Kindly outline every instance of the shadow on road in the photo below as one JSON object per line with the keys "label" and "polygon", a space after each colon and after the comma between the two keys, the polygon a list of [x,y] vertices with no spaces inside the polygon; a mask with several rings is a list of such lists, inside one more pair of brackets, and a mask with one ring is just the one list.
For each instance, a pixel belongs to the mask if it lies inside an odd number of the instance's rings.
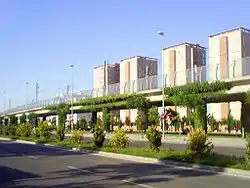
{"label": "shadow on road", "polygon": [[[56,156],[75,155],[83,155],[86,153],[93,153],[97,151],[80,152],[74,151],[76,152],[68,151],[67,150],[72,148],[62,147],[66,150],[61,150],[63,149],[59,147],[48,146],[36,145],[25,144],[9,142],[1,143],[0,141],[0,147],[2,151],[13,154],[12,157],[19,156]],[[0,158],[8,157],[8,158],[12,156],[6,155],[1,155],[1,150],[0,153]]]}
{"label": "shadow on road", "polygon": [[0,187],[4,187],[3,185],[7,183],[8,183],[19,180],[24,179],[38,178],[40,176],[31,173],[22,171],[8,167],[4,166],[0,166],[0,180],[1,184]]}
{"label": "shadow on road", "polygon": [[[152,183],[163,184],[173,180],[177,178],[182,178],[206,176],[211,176],[216,175],[216,173],[200,172],[194,170],[174,169],[159,165],[146,164],[130,163],[123,163],[125,164],[98,165],[82,169],[70,169],[62,171],[53,171],[49,173],[44,177],[34,179],[32,185],[26,185],[25,180],[19,183],[24,183],[23,186],[14,184],[11,186],[19,188],[23,187],[30,188],[63,188],[76,187],[99,188],[117,187],[120,185],[129,184],[128,182],[124,181],[133,178],[132,182],[139,184],[147,184]],[[61,183],[60,179],[61,181],[66,179],[70,179],[69,183]],[[56,185],[49,185],[48,186],[49,182],[57,182]],[[78,180],[74,181],[74,178],[78,178]],[[39,183],[35,182],[39,179]]]}

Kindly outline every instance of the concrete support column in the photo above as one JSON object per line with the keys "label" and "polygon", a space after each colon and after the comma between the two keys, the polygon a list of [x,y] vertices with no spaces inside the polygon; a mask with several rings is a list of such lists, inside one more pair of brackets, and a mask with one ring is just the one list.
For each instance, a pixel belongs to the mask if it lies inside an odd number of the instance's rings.
{"label": "concrete support column", "polygon": [[243,102],[242,101],[241,114],[242,130],[242,134],[244,137],[244,133],[250,133],[250,104],[246,104]]}
{"label": "concrete support column", "polygon": [[92,112],[91,120],[94,126],[96,124],[97,120],[97,112]]}
{"label": "concrete support column", "polygon": [[42,121],[46,121],[46,116],[41,117],[43,118]]}

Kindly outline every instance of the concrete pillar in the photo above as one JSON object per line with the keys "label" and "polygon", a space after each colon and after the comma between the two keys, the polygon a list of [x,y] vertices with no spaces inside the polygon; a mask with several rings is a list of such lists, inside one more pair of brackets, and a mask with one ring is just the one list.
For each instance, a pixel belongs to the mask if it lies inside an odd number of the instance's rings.
{"label": "concrete pillar", "polygon": [[46,116],[41,117],[43,118],[42,121],[46,121]]}
{"label": "concrete pillar", "polygon": [[[242,101],[241,116],[242,127],[244,131],[244,132],[249,133],[250,133],[250,104],[246,104],[243,102]],[[242,134],[244,134],[243,132],[242,130]]]}
{"label": "concrete pillar", "polygon": [[96,124],[97,118],[97,112],[92,112],[92,115],[91,120],[94,126]]}

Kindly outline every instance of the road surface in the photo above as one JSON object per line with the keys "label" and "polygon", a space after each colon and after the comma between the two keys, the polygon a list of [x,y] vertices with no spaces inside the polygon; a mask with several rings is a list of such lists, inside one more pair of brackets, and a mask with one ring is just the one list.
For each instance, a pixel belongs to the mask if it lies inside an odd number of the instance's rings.
{"label": "road surface", "polygon": [[201,172],[176,168],[170,168],[160,165],[145,164],[103,157],[95,156],[85,153],[69,152],[54,148],[49,148],[33,145],[19,144],[8,141],[0,141],[0,188],[8,187],[25,188],[62,188],[66,187],[106,188],[164,188],[168,187],[197,188],[234,188],[249,187],[250,179],[241,179],[236,177],[217,175],[219,174]]}

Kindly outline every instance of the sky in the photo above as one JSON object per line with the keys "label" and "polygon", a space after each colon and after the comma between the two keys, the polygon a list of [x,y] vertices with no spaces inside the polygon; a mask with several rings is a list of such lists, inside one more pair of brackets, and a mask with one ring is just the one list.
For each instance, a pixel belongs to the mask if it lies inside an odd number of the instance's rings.
{"label": "sky", "polygon": [[[78,91],[93,88],[93,68],[102,64],[105,59],[111,62],[116,62],[127,57],[138,55],[152,57],[160,59],[162,43],[165,47],[184,42],[188,42],[200,44],[206,47],[208,46],[208,35],[241,26],[250,29],[249,8],[250,3],[246,0],[211,0],[207,1],[189,0],[177,0],[173,1],[163,0],[35,0],[0,0],[0,63],[1,67],[0,80],[0,111],[4,110],[4,101],[11,97],[12,107],[25,104],[27,97],[30,102],[35,96],[35,85],[38,81],[40,86],[39,99],[45,99],[49,98],[58,92],[63,91],[67,84],[71,84],[72,71],[74,75],[74,89]],[[157,36],[158,29],[165,32],[165,38]],[[75,64],[73,71],[69,69],[69,64]],[[28,81],[28,86],[24,84]]]}

